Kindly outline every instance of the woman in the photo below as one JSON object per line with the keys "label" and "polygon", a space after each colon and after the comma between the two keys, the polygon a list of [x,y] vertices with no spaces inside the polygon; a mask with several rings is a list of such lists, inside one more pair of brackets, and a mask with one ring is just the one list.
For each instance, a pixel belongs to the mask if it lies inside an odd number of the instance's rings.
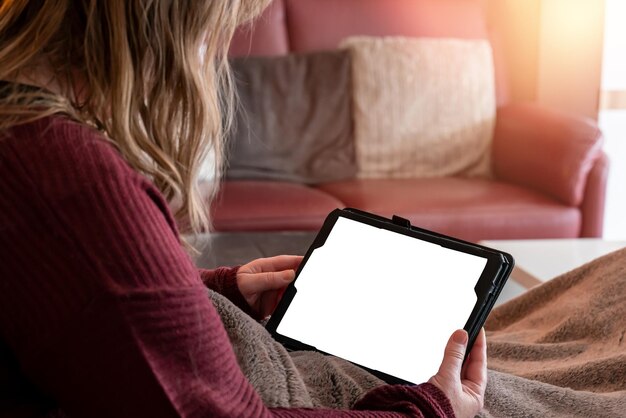
{"label": "woman", "polygon": [[[486,358],[484,332],[479,337],[464,368],[460,370],[468,337],[463,330],[452,334],[439,372],[427,383],[416,386],[382,386],[366,394],[351,411],[267,409],[238,366],[219,316],[207,297],[205,285],[225,295],[247,312],[259,318],[271,313],[283,288],[292,280],[300,258],[287,256],[257,260],[241,267],[198,272],[181,242],[175,218],[186,218],[194,232],[207,227],[206,212],[195,186],[200,163],[211,148],[220,156],[223,130],[231,119],[231,92],[225,51],[236,26],[261,12],[267,0],[180,1],[160,0],[3,0],[0,4],[0,170],[0,416],[54,415],[83,416],[320,416],[473,416],[482,405],[486,381]],[[176,217],[169,213],[167,201],[180,201]]]}

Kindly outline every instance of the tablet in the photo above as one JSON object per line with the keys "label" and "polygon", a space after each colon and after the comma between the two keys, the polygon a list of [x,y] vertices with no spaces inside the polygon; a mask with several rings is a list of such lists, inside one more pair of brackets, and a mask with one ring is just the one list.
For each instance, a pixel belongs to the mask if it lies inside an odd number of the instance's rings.
{"label": "tablet", "polygon": [[339,209],[330,213],[296,273],[296,278],[289,286],[266,326],[274,338],[291,350],[313,350],[343,358],[369,371],[389,383],[418,384],[426,381],[437,372],[448,340],[454,330],[464,328],[469,334],[468,353],[513,268],[514,260],[509,254],[411,226],[407,220],[395,216],[389,219],[353,209]]}

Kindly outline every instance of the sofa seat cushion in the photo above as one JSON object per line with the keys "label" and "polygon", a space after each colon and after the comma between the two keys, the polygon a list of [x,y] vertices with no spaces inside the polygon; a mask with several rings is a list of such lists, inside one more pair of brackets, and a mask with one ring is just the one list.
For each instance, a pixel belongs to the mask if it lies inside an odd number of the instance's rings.
{"label": "sofa seat cushion", "polygon": [[390,217],[394,214],[409,219],[413,225],[470,241],[486,239],[562,238],[579,236],[581,216],[577,208],[566,206],[551,198],[518,186],[491,180],[447,177],[428,179],[363,179],[330,183],[319,185],[318,189],[336,197],[348,207],[352,207]]}
{"label": "sofa seat cushion", "polygon": [[344,206],[340,201],[322,191],[299,184],[283,182],[263,181],[232,180],[224,182],[218,195],[212,203],[212,219],[215,230],[220,231],[308,230],[316,230],[320,228],[327,215],[333,210]]}

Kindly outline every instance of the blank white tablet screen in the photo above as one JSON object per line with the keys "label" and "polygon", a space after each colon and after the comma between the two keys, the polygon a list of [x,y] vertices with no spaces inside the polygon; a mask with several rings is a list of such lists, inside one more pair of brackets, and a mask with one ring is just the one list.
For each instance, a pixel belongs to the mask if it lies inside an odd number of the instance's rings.
{"label": "blank white tablet screen", "polygon": [[344,218],[339,217],[324,245],[313,252],[295,282],[297,292],[277,329],[278,333],[366,367],[418,384],[426,381],[438,370],[447,341],[454,330],[463,328],[477,300],[474,288],[486,265],[487,259],[442,247],[438,245]]}

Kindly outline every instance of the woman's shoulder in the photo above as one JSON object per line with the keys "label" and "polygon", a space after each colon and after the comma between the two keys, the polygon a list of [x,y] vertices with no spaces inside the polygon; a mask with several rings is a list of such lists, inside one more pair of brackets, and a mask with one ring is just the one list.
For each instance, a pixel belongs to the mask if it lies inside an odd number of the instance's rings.
{"label": "woman's shoulder", "polygon": [[0,172],[17,180],[21,179],[37,187],[40,191],[58,193],[66,192],[71,193],[73,188],[109,181],[119,182],[122,178],[135,180],[143,178],[129,166],[117,149],[103,134],[92,127],[72,120],[66,117],[55,115],[13,127],[0,138]]}
{"label": "woman's shoulder", "polygon": [[99,166],[103,164],[113,166],[119,165],[127,166],[123,158],[106,136],[94,128],[84,123],[80,123],[61,115],[54,115],[30,122],[14,126],[0,138],[0,149],[5,159],[11,157],[27,161],[31,167],[39,163],[58,165],[58,169],[79,170],[87,168],[91,165]]}

